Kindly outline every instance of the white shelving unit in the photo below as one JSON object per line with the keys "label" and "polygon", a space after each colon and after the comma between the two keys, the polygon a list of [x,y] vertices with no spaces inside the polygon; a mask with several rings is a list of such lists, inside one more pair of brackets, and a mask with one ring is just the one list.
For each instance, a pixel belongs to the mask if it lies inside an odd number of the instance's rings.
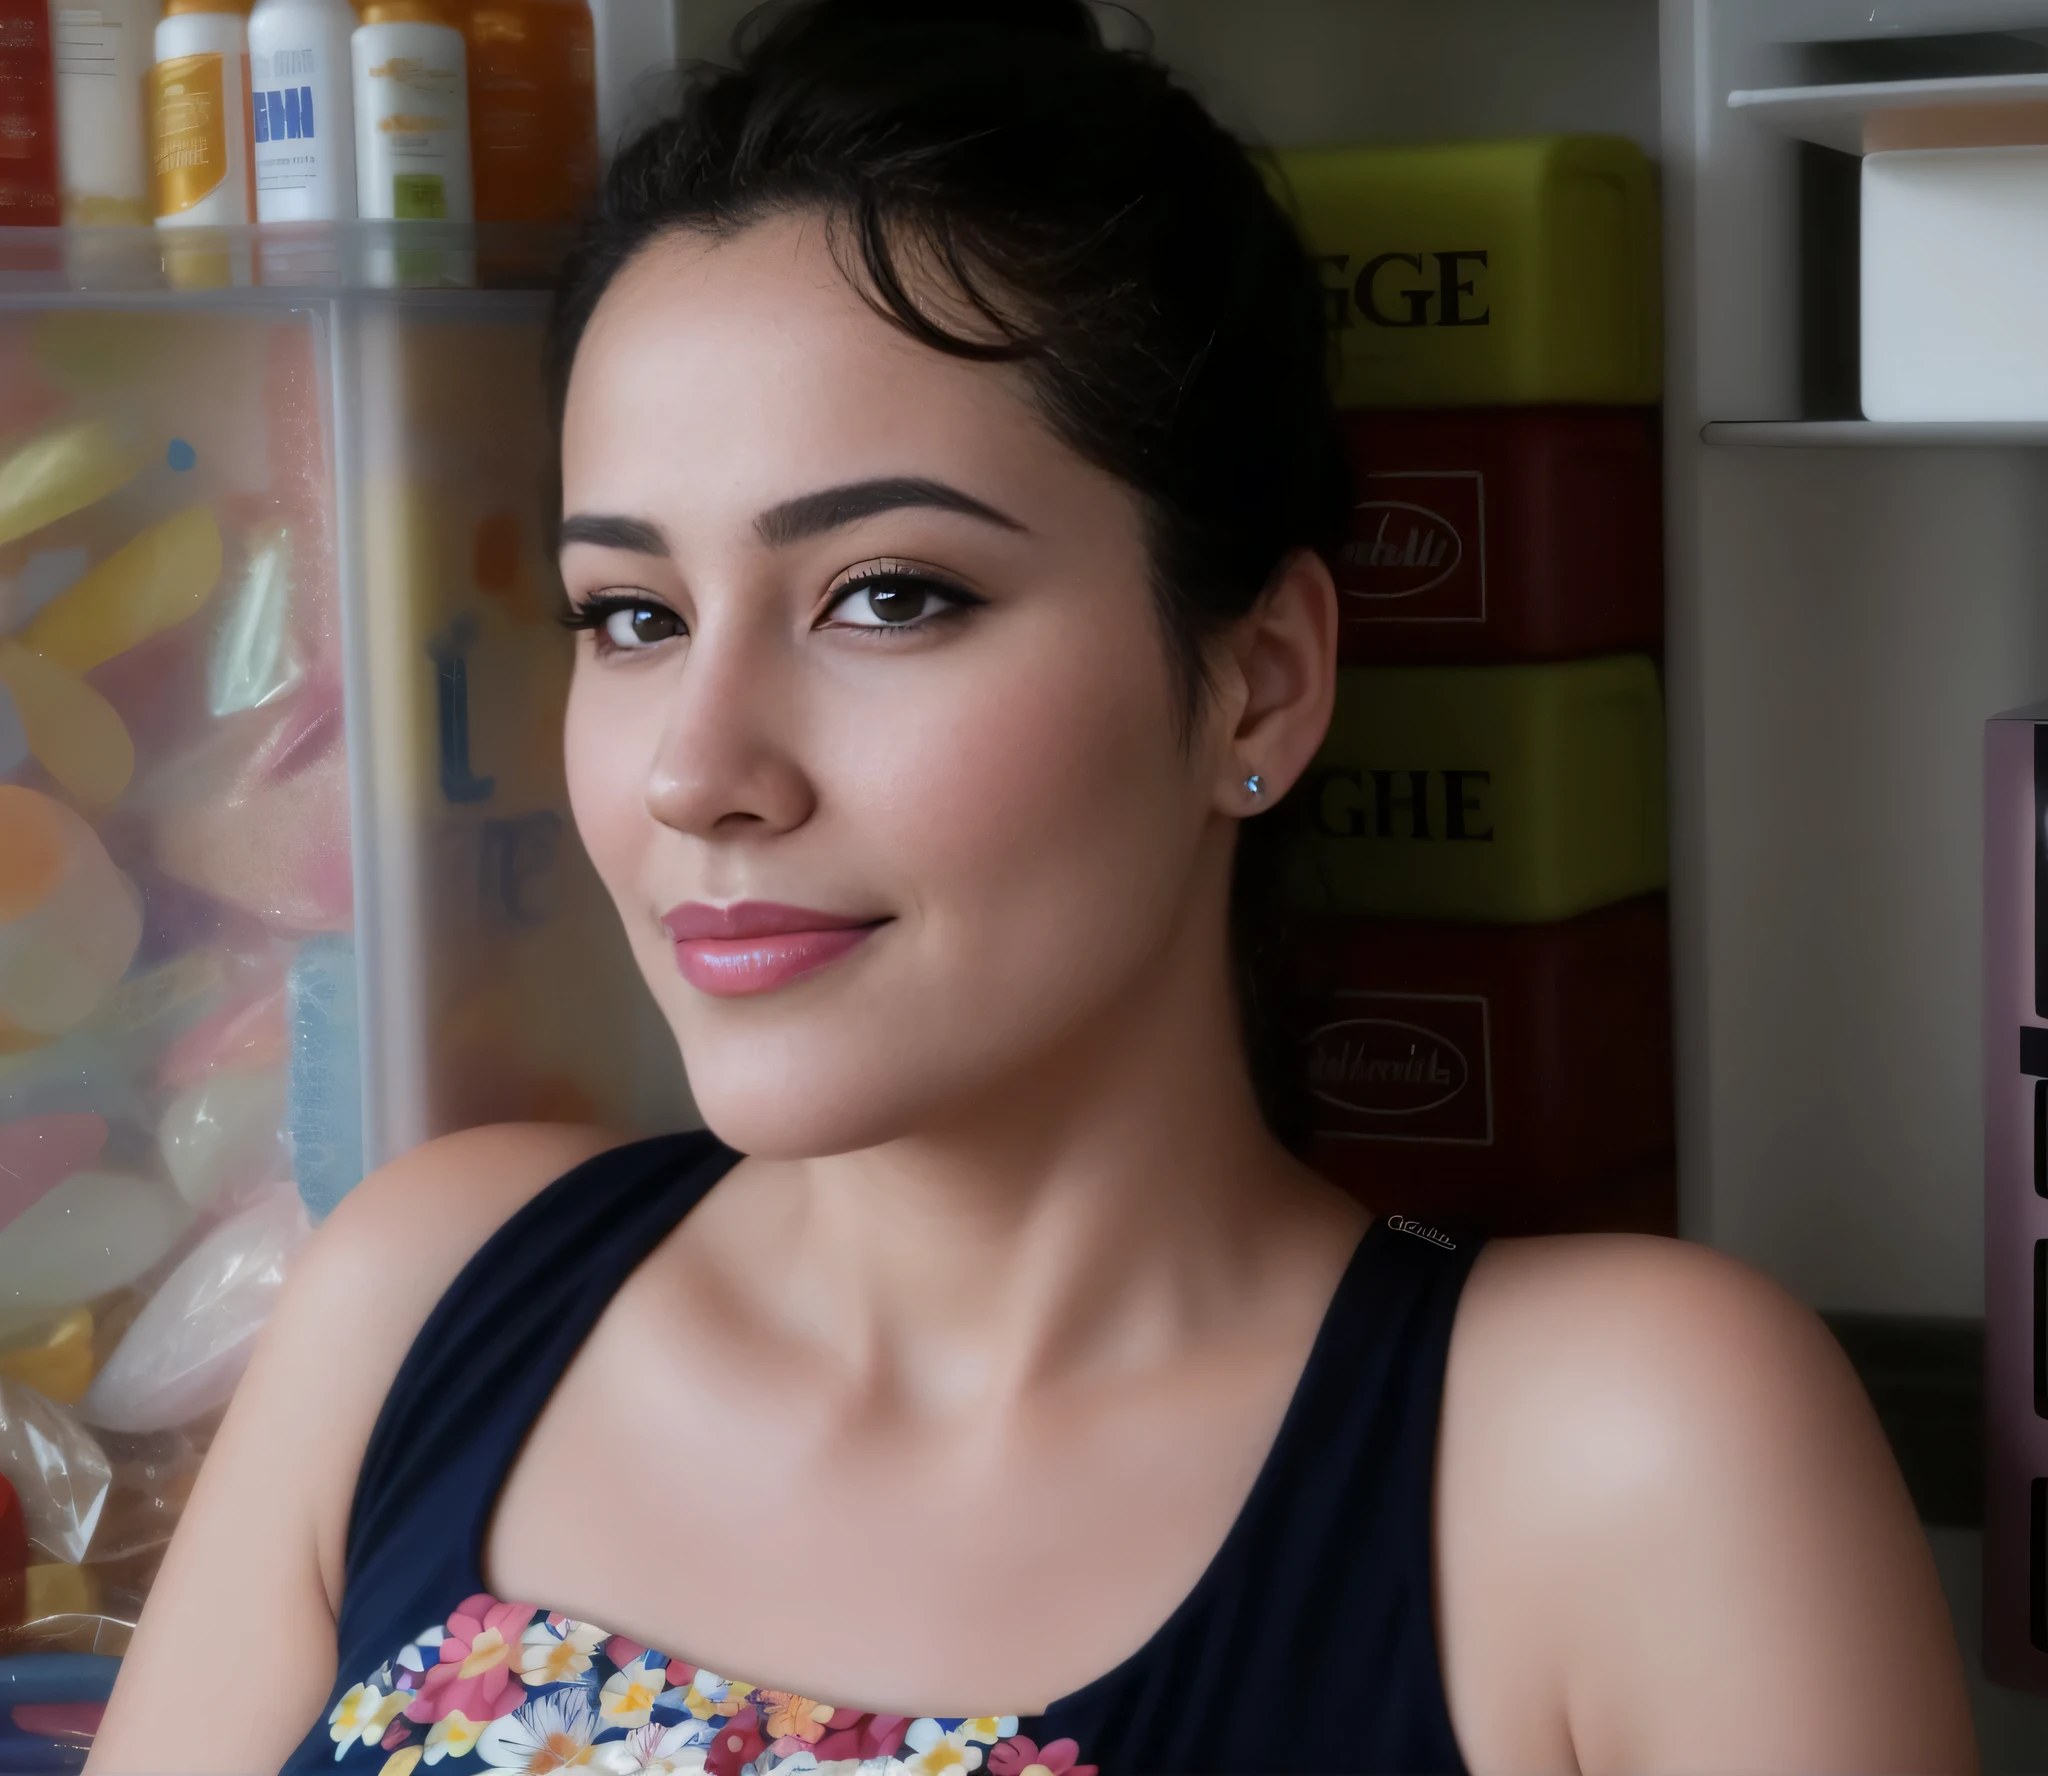
{"label": "white shelving unit", "polygon": [[[1686,1197],[1695,1229],[1827,1307],[1967,1316],[1982,1312],[1978,1018],[1979,724],[2048,687],[2048,632],[2039,595],[2045,424],[1897,425],[1802,411],[1802,205],[1831,156],[1788,135],[1826,116],[1859,133],[1875,82],[1844,79],[1861,62],[1957,95],[1946,60],[1998,33],[2048,30],[2048,5],[2020,0],[1663,0],[1664,171],[1667,201],[1670,641]],[[2028,91],[2040,81],[2011,77],[1974,85]]]}
{"label": "white shelving unit", "polygon": [[[1981,740],[1983,718],[2048,689],[2048,604],[2042,597],[2047,424],[1879,424],[1851,417],[1855,399],[1818,404],[1803,361],[1853,309],[1856,239],[1849,204],[1871,114],[1916,79],[1949,102],[2028,96],[2041,78],[2048,5],[2022,0],[1661,0],[1668,281],[1667,550],[1684,1187],[1694,1229],[1827,1307],[1969,1318],[1982,1313]],[[1976,1709],[1986,1770],[2048,1766],[2048,1703],[1977,1682]],[[1980,1536],[1954,1528],[1931,1532],[1974,1679],[1981,1620]],[[1816,311],[1815,281],[1833,276],[1836,306]]]}
{"label": "white shelving unit", "polygon": [[1961,422],[1957,423],[1885,422],[1862,420],[1779,420],[1775,421],[1708,421],[1699,428],[1702,443],[1720,446],[1789,448],[2034,448],[2048,446],[2048,422]]}
{"label": "white shelving unit", "polygon": [[1936,108],[1948,114],[2048,105],[2048,74],[2012,74],[1825,84],[1731,91],[1728,107],[1784,134],[1855,156],[1877,146],[1919,145],[1909,120]]}

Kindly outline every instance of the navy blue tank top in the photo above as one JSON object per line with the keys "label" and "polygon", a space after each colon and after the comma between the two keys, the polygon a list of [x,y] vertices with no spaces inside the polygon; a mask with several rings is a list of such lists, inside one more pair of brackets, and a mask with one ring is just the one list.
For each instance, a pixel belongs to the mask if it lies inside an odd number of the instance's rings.
{"label": "navy blue tank top", "polygon": [[706,1772],[711,1776],[954,1776],[1123,1776],[1127,1773],[1462,1773],[1440,1677],[1432,1608],[1432,1490],[1436,1434],[1450,1328],[1475,1247],[1397,1217],[1372,1222],[1337,1287],[1273,1444],[1236,1521],[1193,1589],[1138,1651],[1037,1716],[911,1717],[868,1714],[770,1687],[775,1673],[722,1674],[694,1661],[715,1647],[652,1648],[535,1603],[492,1597],[482,1582],[483,1544],[496,1500],[529,1429],[613,1293],[740,1156],[701,1133],[643,1141],[592,1158],[535,1195],[476,1252],[434,1308],[397,1373],[364,1455],[349,1522],[335,1687],[284,1770],[408,1776],[423,1762],[438,1776],[586,1768],[619,1776]]}

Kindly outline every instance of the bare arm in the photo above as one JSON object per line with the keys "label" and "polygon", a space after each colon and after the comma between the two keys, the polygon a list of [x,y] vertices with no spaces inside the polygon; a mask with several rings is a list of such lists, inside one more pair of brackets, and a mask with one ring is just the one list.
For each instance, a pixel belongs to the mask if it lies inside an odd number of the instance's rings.
{"label": "bare arm", "polygon": [[1481,1258],[1454,1336],[1439,1473],[1439,1585],[1453,1715],[1473,1768],[1649,1773],[1975,1772],[1977,1760],[1963,1671],[1931,1552],[1867,1398],[1839,1348],[1815,1316],[1761,1276],[1704,1249],[1667,1241],[1608,1237],[1507,1242]]}
{"label": "bare arm", "polygon": [[346,1199],[296,1261],[199,1476],[147,1602],[86,1768],[90,1776],[170,1776],[191,1771],[270,1776],[303,1738],[333,1685],[345,1525],[371,1428],[405,1351],[450,1280],[493,1229],[543,1184],[618,1139],[599,1130],[506,1124],[431,1142],[372,1176]]}

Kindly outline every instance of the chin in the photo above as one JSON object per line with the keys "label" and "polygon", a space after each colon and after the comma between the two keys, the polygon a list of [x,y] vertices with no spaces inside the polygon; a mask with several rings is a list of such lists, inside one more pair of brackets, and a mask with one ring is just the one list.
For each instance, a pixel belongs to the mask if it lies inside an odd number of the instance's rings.
{"label": "chin", "polygon": [[752,1044],[721,1044],[716,1058],[691,1059],[691,1044],[683,1048],[694,1101],[707,1126],[725,1145],[758,1158],[785,1160],[809,1159],[870,1149],[904,1137],[926,1122],[934,1108],[929,1093],[877,1088],[874,1067],[842,1052],[807,1065],[793,1055],[754,1051]]}
{"label": "chin", "polygon": [[711,1131],[735,1150],[767,1159],[805,1159],[868,1150],[944,1124],[965,1104],[986,1100],[1052,1032],[1035,1029],[1029,1015],[992,1028],[988,1016],[959,1017],[920,995],[888,994],[891,1004],[863,1003],[864,993],[850,1002],[774,1007],[772,1000],[668,1006],[696,1106]]}
{"label": "chin", "polygon": [[1080,944],[1070,934],[1091,930],[1083,914],[1057,906],[1045,926],[1018,920],[999,942],[985,928],[949,942],[876,944],[776,991],[732,999],[707,996],[677,977],[667,956],[668,978],[649,977],[680,1050],[694,1103],[713,1134],[738,1151],[766,1159],[805,1159],[860,1152],[954,1126],[977,1110],[1015,1106],[1022,1079],[1038,1074],[1127,991],[1140,944],[1112,929]]}

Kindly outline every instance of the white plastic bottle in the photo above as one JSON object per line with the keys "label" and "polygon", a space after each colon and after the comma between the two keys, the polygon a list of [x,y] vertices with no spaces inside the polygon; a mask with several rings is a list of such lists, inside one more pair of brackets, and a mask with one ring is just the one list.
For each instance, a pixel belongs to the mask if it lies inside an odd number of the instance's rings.
{"label": "white plastic bottle", "polygon": [[352,42],[357,143],[358,208],[362,218],[472,221],[474,216],[464,44],[460,31],[445,23],[434,0],[367,0]]}
{"label": "white plastic bottle", "polygon": [[147,112],[152,156],[155,218],[158,227],[248,224],[254,217],[245,0],[169,0],[155,32],[155,63],[149,72]]}
{"label": "white plastic bottle", "polygon": [[248,22],[257,219],[262,222],[349,219],[357,213],[356,152],[350,39],[359,22],[351,0],[258,0]]}
{"label": "white plastic bottle", "polygon": [[64,221],[83,224],[147,223],[153,215],[150,153],[144,130],[143,84],[155,58],[154,32],[162,11],[161,0],[100,0],[89,6],[56,1],[51,10],[58,115]]}

